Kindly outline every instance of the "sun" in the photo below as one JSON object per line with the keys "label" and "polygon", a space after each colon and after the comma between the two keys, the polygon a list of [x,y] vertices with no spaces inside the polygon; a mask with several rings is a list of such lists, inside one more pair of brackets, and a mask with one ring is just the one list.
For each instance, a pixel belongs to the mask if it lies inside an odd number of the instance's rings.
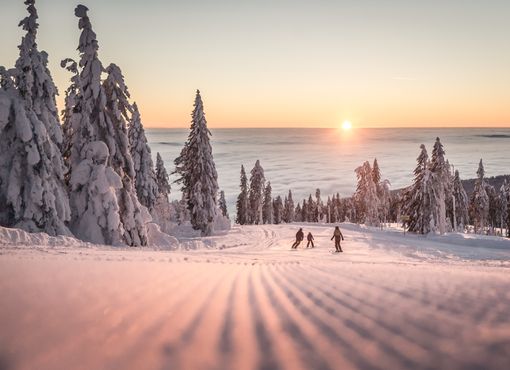
{"label": "sun", "polygon": [[341,128],[345,131],[351,130],[352,128],[352,123],[349,121],[347,120],[343,122]]}

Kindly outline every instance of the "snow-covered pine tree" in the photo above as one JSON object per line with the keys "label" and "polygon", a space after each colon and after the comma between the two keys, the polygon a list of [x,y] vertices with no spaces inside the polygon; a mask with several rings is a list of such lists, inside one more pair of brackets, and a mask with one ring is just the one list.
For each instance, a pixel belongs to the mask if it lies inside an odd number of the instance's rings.
{"label": "snow-covered pine tree", "polygon": [[132,106],[132,114],[128,131],[131,156],[133,160],[133,165],[135,173],[135,186],[138,199],[143,206],[147,207],[152,214],[156,203],[159,191],[150,148],[148,144],[144,129],[141,120],[139,111],[136,102]]}
{"label": "snow-covered pine tree", "polygon": [[240,225],[249,224],[248,205],[248,193],[247,178],[245,170],[243,165],[241,166],[240,181],[240,193],[238,196],[236,204],[236,222]]}
{"label": "snow-covered pine tree", "polygon": [[291,223],[295,221],[295,206],[291,190],[289,190],[287,198],[287,201],[285,205],[285,212],[287,220],[286,221],[287,223]]}
{"label": "snow-covered pine tree", "polygon": [[121,222],[125,231],[124,238],[128,245],[138,246],[147,244],[147,237],[146,220],[143,214],[142,206],[139,201],[135,185],[136,175],[130,148],[127,125],[130,119],[129,115],[132,111],[132,107],[128,100],[130,96],[121,71],[117,65],[111,63],[106,69],[107,76],[103,83],[106,96],[106,123],[104,139],[110,150],[110,164],[121,178],[123,186],[118,192],[120,215]]}
{"label": "snow-covered pine tree", "polygon": [[[101,152],[101,158],[106,158],[108,166],[120,177],[122,186],[116,188],[118,207],[109,207],[108,212],[118,212],[119,226],[123,243],[133,246],[147,245],[146,219],[137,198],[134,186],[134,172],[127,133],[126,121],[131,108],[128,101],[129,95],[119,68],[114,65],[109,66],[106,71],[109,75],[102,84],[101,75],[104,70],[98,56],[98,43],[87,14],[88,8],[79,4],[74,11],[79,20],[79,27],[82,31],[79,43],[80,61],[79,83],[75,84],[80,88],[74,99],[76,104],[71,113],[76,116],[69,119],[70,123],[66,128],[66,133],[72,137],[65,140],[70,144],[69,162],[71,179],[74,171],[80,167],[82,162],[91,161],[86,155],[90,148],[90,143],[101,141],[108,147],[106,155]],[[96,207],[97,201],[92,193],[85,193],[78,187],[72,185],[70,195],[72,216],[71,225],[73,231],[78,230],[80,239],[94,241],[97,224],[102,228],[103,234],[109,230],[101,221],[104,215],[97,213],[98,209],[91,212],[88,207]],[[91,217],[87,228],[83,223],[85,213],[97,217],[95,221]]]}
{"label": "snow-covered pine tree", "polygon": [[81,108],[79,105],[81,101],[79,96],[81,89],[81,81],[77,62],[70,58],[67,58],[61,61],[61,67],[64,68],[73,74],[70,80],[72,82],[65,92],[65,97],[64,108],[61,113],[63,121],[62,125],[63,137],[61,150],[65,164],[69,167],[70,161],[70,155],[72,146],[73,134],[73,127],[77,127],[79,122],[75,123],[74,120],[79,121],[81,116],[73,113],[80,112]]}
{"label": "snow-covered pine tree", "polygon": [[44,51],[39,51],[37,45],[36,41],[38,25],[37,21],[38,17],[35,5],[35,0],[25,0],[24,3],[27,7],[29,15],[22,20],[19,24],[27,33],[23,36],[21,45],[19,46],[20,54],[15,65],[17,72],[15,76],[16,86],[20,94],[25,101],[28,107],[32,109],[39,120],[43,123],[52,142],[60,147],[62,143],[62,132],[58,115],[58,110],[56,104],[56,96],[58,92],[47,66],[48,62],[48,54]]}
{"label": "snow-covered pine tree", "polygon": [[358,167],[355,171],[358,179],[358,183],[356,191],[354,195],[354,199],[357,206],[358,222],[375,226],[379,225],[379,198],[378,198],[376,185],[373,180],[372,170],[368,161],[366,161],[362,166]]}
{"label": "snow-covered pine tree", "polygon": [[332,196],[328,196],[325,207],[326,211],[325,213],[326,215],[326,223],[331,223],[332,217],[333,203],[331,197]]}
{"label": "snow-covered pine tree", "polygon": [[[510,185],[505,178],[503,185],[502,185],[500,189],[501,207],[501,222],[502,228],[506,229],[506,236],[510,238]],[[504,234],[502,229],[502,231],[502,237]]]}
{"label": "snow-covered pine tree", "polygon": [[495,228],[499,226],[499,223],[501,219],[501,214],[500,216],[501,208],[499,195],[493,185],[487,184],[486,187],[486,192],[489,198],[488,226],[490,227],[490,234],[493,235],[495,234]]}
{"label": "snow-covered pine tree", "polygon": [[437,230],[443,235],[446,231],[446,195],[449,184],[448,167],[445,161],[444,155],[445,153],[444,149],[439,137],[437,137],[433,149],[430,165],[432,193],[431,202],[434,225],[433,230]]}
{"label": "snow-covered pine tree", "polygon": [[421,144],[420,148],[421,150],[417,160],[417,165],[414,171],[414,181],[412,185],[404,191],[402,203],[402,210],[404,215],[409,217],[408,226],[409,231],[422,234],[428,234],[431,230],[431,220],[432,216],[431,199],[431,177],[428,160],[428,154],[424,144]]}
{"label": "snow-covered pine tree", "polygon": [[176,161],[176,173],[180,176],[179,180],[182,184],[182,190],[187,200],[191,219],[191,223],[194,229],[201,231],[202,236],[208,236],[212,234],[214,221],[217,213],[217,194],[218,190],[217,175],[210,142],[211,133],[207,127],[200,90],[197,90],[192,115],[192,121],[187,142],[181,152],[181,156]]}
{"label": "snow-covered pine tree", "polygon": [[69,202],[63,179],[64,167],[60,151],[62,136],[55,100],[57,91],[47,67],[47,54],[38,50],[36,40],[38,26],[36,9],[33,0],[25,0],[29,14],[19,24],[26,32],[19,47],[20,52],[15,68],[7,71],[2,67],[0,98],[0,162],[0,225],[21,228],[30,232],[42,231],[52,235],[71,235],[66,225],[70,218]]}
{"label": "snow-covered pine tree", "polygon": [[303,199],[303,203],[301,209],[301,222],[308,222],[309,220],[308,209],[308,205],[305,199]]}
{"label": "snow-covered pine tree", "polygon": [[379,205],[378,213],[379,221],[380,222],[386,223],[389,217],[390,207],[390,200],[391,196],[390,189],[390,182],[387,180],[382,180],[381,172],[378,163],[377,158],[375,158],[373,163],[372,170],[372,178],[375,185],[377,194],[379,201],[378,203]]}
{"label": "snow-covered pine tree", "polygon": [[83,149],[84,159],[72,170],[70,181],[71,191],[74,197],[74,206],[78,209],[83,210],[74,224],[73,231],[78,238],[97,244],[120,245],[124,243],[124,231],[120,218],[119,202],[117,198],[118,191],[122,186],[121,178],[108,163],[109,150],[106,144],[102,141],[94,141],[86,145]]}
{"label": "snow-covered pine tree", "polygon": [[[156,156],[155,179],[157,190],[157,196],[156,201],[152,215],[155,221],[160,227],[162,231],[167,232],[169,231],[171,216],[171,208],[169,200],[169,195],[171,191],[171,188],[168,174],[165,167],[164,162],[159,152],[157,152]],[[179,206],[176,210],[177,216],[180,223],[187,219],[185,210],[180,210],[181,204]],[[184,208],[186,208],[184,203]]]}
{"label": "snow-covered pine tree", "polygon": [[219,208],[221,212],[221,215],[226,218],[229,219],[229,217],[227,205],[224,191],[222,191],[224,190],[220,191],[219,202]]}
{"label": "snow-covered pine tree", "polygon": [[295,217],[294,221],[297,222],[302,222],[302,211],[300,203],[298,203],[295,209]]}
{"label": "snow-covered pine tree", "polygon": [[262,216],[263,194],[265,178],[264,175],[264,171],[261,165],[259,160],[257,160],[254,167],[251,171],[250,183],[250,187],[248,196],[249,204],[249,220],[251,224],[262,224]]}
{"label": "snow-covered pine tree", "polygon": [[321,192],[319,188],[317,188],[316,191],[315,196],[316,198],[314,206],[314,221],[317,222],[322,222],[324,213],[324,206],[321,197]]}
{"label": "snow-covered pine tree", "polygon": [[263,214],[262,216],[264,225],[265,224],[272,224],[273,222],[273,206],[272,191],[271,184],[272,183],[268,182],[264,189],[263,210]]}
{"label": "snow-covered pine tree", "polygon": [[473,222],[475,229],[475,233],[483,233],[485,228],[487,224],[489,209],[489,199],[488,195],[486,191],[486,184],[484,179],[485,173],[483,163],[481,158],[477,172],[477,177],[472,195],[470,201],[470,208],[471,218]]}
{"label": "snow-covered pine tree", "polygon": [[469,200],[467,195],[462,184],[458,170],[455,170],[455,173],[452,185],[453,209],[453,231],[463,231],[465,226],[469,223]]}
{"label": "snow-covered pine tree", "polygon": [[378,158],[374,158],[374,160],[372,168],[372,176],[374,184],[379,185],[379,184],[381,181],[381,174],[377,159]]}
{"label": "snow-covered pine tree", "polygon": [[281,196],[278,195],[274,201],[273,206],[273,214],[274,212],[273,219],[273,223],[276,224],[280,224],[282,223],[282,219],[284,208],[283,202]]}

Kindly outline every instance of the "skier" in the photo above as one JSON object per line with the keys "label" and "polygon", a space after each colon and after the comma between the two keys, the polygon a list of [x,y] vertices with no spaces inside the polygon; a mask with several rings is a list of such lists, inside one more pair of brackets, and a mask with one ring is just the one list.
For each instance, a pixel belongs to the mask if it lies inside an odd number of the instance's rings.
{"label": "skier", "polygon": [[343,242],[344,238],[343,235],[338,226],[336,226],[334,232],[333,236],[332,236],[331,240],[335,239],[335,244],[336,252],[343,252],[343,251],[340,244],[341,239]]}
{"label": "skier", "polygon": [[311,242],[312,249],[313,247],[314,249],[314,245],[313,240],[314,240],[313,236],[311,232],[309,232],[307,236],[307,242],[308,240],[307,247],[305,248],[309,248]]}
{"label": "skier", "polygon": [[297,249],[297,247],[301,242],[304,238],[304,234],[302,228],[300,228],[298,232],[296,234],[296,240],[292,246],[292,249]]}

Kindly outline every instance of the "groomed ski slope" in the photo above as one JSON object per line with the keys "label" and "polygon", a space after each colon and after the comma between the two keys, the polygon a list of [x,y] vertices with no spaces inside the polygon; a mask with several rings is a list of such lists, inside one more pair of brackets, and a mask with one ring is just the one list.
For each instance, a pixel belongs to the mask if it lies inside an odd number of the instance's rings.
{"label": "groomed ski slope", "polygon": [[354,225],[342,225],[344,254],[333,254],[332,226],[303,225],[304,229],[315,233],[316,249],[289,251],[298,225],[235,227],[229,234],[200,241],[183,241],[185,246],[208,245],[214,247],[187,251],[164,251],[99,247],[75,242],[71,239],[39,238],[2,231],[0,252],[0,369],[161,369],[508,369],[510,358],[510,241],[498,238],[451,235],[424,238],[395,231],[370,230]]}

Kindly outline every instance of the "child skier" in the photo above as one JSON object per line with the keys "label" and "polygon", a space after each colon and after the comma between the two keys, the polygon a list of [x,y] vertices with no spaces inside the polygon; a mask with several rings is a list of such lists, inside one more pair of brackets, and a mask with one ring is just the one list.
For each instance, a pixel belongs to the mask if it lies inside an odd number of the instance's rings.
{"label": "child skier", "polygon": [[333,236],[332,236],[331,240],[335,239],[335,244],[336,252],[343,252],[343,251],[340,244],[341,239],[343,242],[344,238],[343,235],[340,230],[338,226],[336,226],[334,232]]}
{"label": "child skier", "polygon": [[309,248],[311,242],[312,249],[313,247],[314,249],[314,244],[313,242],[314,238],[311,232],[309,232],[307,236],[307,242],[308,240],[307,247],[305,248]]}

